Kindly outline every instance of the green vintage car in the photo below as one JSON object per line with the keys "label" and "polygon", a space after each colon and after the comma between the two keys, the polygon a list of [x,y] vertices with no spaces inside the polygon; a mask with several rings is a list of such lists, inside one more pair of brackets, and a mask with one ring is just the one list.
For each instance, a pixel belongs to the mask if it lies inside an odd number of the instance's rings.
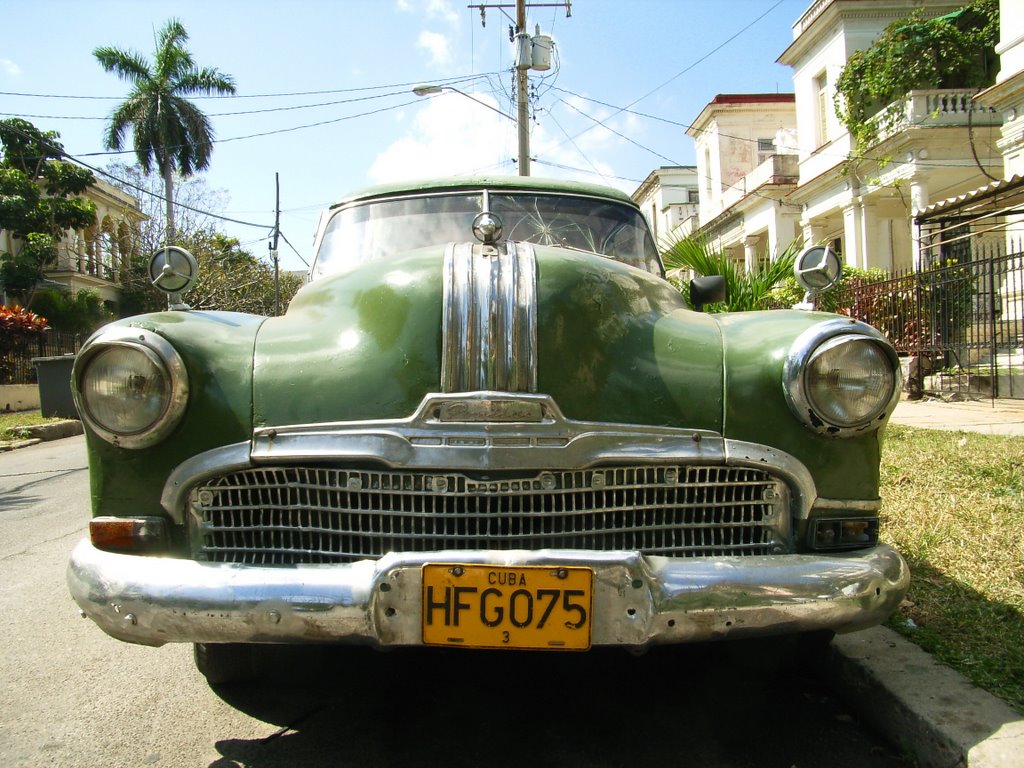
{"label": "green vintage car", "polygon": [[330,207],[317,230],[311,279],[280,318],[189,310],[182,302],[194,265],[171,249],[156,255],[153,279],[172,294],[171,310],[111,323],[90,339],[76,360],[72,386],[87,431],[94,519],[68,565],[69,588],[85,615],[117,639],[140,644],[195,643],[197,665],[213,683],[247,674],[257,643],[368,643],[373,645],[576,650],[859,629],[880,623],[901,602],[910,578],[901,554],[879,542],[879,441],[900,389],[898,357],[878,331],[848,318],[810,311],[707,314],[693,309],[707,299],[698,284],[689,300],[667,281],[646,222],[629,197],[610,189],[529,178],[476,178],[373,189]]}

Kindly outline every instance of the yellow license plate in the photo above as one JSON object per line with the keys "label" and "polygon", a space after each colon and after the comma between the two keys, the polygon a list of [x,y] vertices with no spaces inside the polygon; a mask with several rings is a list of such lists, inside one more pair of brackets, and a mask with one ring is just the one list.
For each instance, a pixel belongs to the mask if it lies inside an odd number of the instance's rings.
{"label": "yellow license plate", "polygon": [[593,573],[588,567],[526,566],[518,567],[447,563],[422,565],[422,637],[424,644],[501,649],[587,650],[591,642]]}

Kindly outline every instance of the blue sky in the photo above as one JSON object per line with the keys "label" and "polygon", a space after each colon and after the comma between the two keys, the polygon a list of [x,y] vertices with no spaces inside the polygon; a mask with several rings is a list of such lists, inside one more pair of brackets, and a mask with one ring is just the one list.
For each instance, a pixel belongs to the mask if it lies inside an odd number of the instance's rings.
{"label": "blue sky", "polygon": [[[101,168],[114,158],[103,154],[103,122],[128,86],[100,68],[90,52],[101,44],[134,49],[148,57],[154,48],[154,32],[169,18],[178,17],[190,33],[189,47],[199,65],[214,66],[236,78],[236,98],[196,100],[212,119],[218,141],[206,179],[209,186],[225,192],[229,202],[221,214],[260,226],[222,225],[260,256],[273,223],[275,171],[280,174],[283,233],[307,261],[320,210],[348,193],[375,183],[434,175],[516,173],[517,133],[512,122],[456,93],[420,98],[410,93],[413,83],[447,82],[502,111],[514,114],[509,19],[496,9],[488,10],[485,28],[468,0],[203,0],[121,0],[40,0],[4,5],[5,34],[0,39],[0,114],[25,117],[42,129],[59,131],[67,152]],[[537,95],[531,136],[532,174],[608,184],[631,192],[656,166],[694,163],[693,145],[683,129],[717,93],[791,92],[791,70],[774,62],[792,40],[792,26],[810,0],[573,0],[570,19],[562,8],[531,8],[527,25],[555,38],[557,66],[547,73],[530,73]],[[304,268],[296,254],[282,244],[283,266]]]}

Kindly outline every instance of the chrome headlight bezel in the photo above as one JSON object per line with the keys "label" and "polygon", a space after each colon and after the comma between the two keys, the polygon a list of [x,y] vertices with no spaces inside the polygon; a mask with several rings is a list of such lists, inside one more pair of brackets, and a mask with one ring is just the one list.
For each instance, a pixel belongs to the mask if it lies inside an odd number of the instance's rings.
{"label": "chrome headlight bezel", "polygon": [[[868,325],[854,320],[836,318],[813,326],[799,336],[791,347],[785,361],[783,379],[783,387],[789,407],[806,427],[820,435],[832,437],[852,437],[876,428],[889,416],[899,399],[902,381],[902,371],[896,351],[880,332]],[[866,343],[875,345],[891,368],[892,377],[891,391],[867,409],[863,416],[850,424],[829,417],[819,403],[815,403],[807,379],[810,364],[818,352],[845,343]]]}
{"label": "chrome headlight bezel", "polygon": [[[158,334],[138,328],[119,327],[102,331],[84,346],[76,358],[72,374],[72,392],[80,417],[93,433],[115,446],[135,449],[149,447],[163,440],[180,422],[188,401],[189,389],[186,368],[182,359],[172,344]],[[143,354],[161,372],[168,384],[168,392],[163,402],[163,406],[156,418],[138,430],[122,432],[112,430],[91,412],[87,400],[82,394],[84,377],[88,375],[91,364],[100,353],[118,347],[132,349]]]}

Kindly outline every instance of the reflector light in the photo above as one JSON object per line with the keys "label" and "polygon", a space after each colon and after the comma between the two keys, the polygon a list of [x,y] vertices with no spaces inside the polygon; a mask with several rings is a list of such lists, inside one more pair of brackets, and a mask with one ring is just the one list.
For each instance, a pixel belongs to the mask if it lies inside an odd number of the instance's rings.
{"label": "reflector light", "polygon": [[813,548],[818,550],[839,549],[849,549],[873,546],[878,542],[878,518],[819,518],[811,521],[810,543]]}
{"label": "reflector light", "polygon": [[109,551],[132,552],[150,552],[163,549],[166,543],[166,526],[163,519],[150,517],[138,518],[98,517],[89,521],[90,540],[97,548]]}

